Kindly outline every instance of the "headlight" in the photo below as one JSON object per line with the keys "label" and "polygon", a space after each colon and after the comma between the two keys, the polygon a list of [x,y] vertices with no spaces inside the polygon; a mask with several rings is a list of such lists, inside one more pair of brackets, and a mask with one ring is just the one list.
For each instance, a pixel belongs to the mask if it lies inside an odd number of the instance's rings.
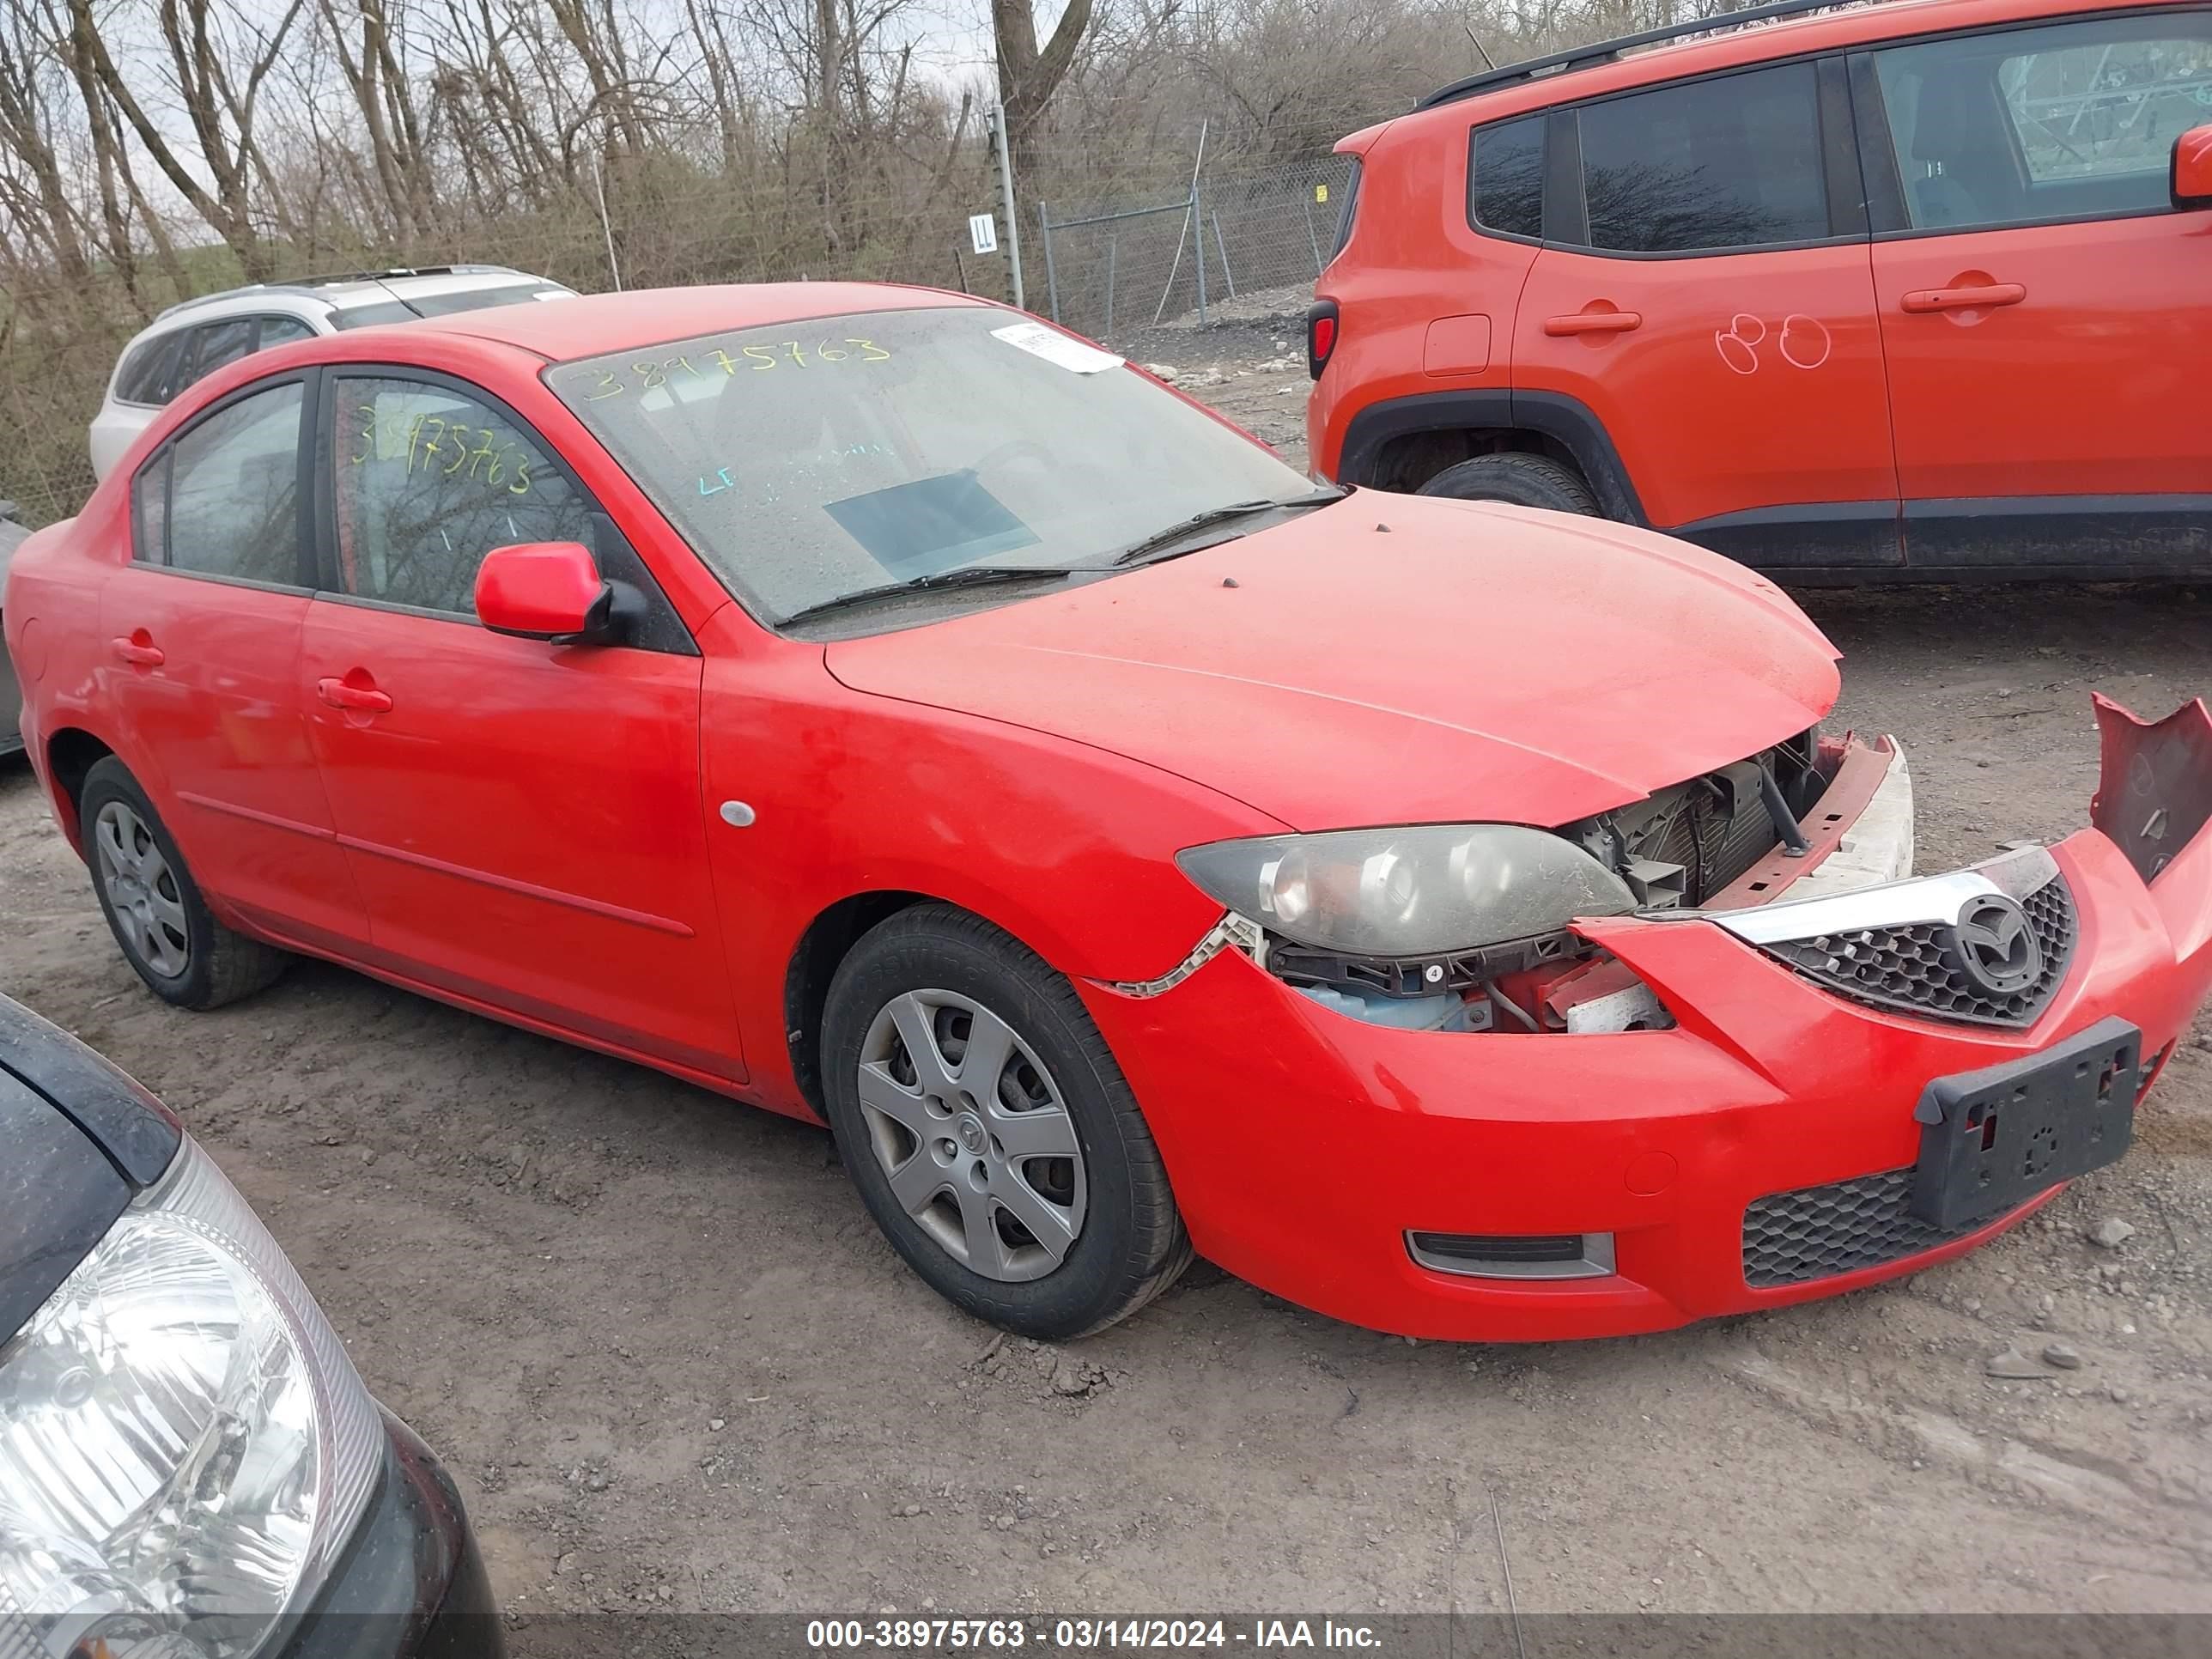
{"label": "headlight", "polygon": [[1625,913],[1635,908],[1634,897],[1620,878],[1578,847],[1555,834],[1516,825],[1462,824],[1354,830],[1218,842],[1184,850],[1176,859],[1186,875],[1217,902],[1296,943],[1346,954],[1393,957],[1443,954],[1557,931],[1576,916]]}
{"label": "headlight", "polygon": [[0,1655],[119,1659],[244,1659],[314,1592],[371,1494],[381,1462],[382,1431],[376,1409],[335,1335],[272,1238],[203,1151],[186,1137],[167,1173],[137,1200],[16,1336],[0,1347]]}

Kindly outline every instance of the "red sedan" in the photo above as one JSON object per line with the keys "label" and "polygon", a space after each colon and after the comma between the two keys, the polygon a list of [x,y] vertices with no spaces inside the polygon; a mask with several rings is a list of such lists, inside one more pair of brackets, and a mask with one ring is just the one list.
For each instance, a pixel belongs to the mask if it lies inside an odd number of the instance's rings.
{"label": "red sedan", "polygon": [[610,295],[348,333],[252,357],[197,386],[151,426],[82,511],[18,552],[3,605],[32,759],[131,965],[165,1000],[205,1009],[254,991],[301,951],[831,1127],[864,1201],[912,1267],[956,1303],[1018,1332],[1066,1337],[1132,1312],[1200,1252],[1269,1291],[1342,1318],[1423,1337],[1549,1338],[1645,1330],[1843,1290],[1968,1249],[2127,1146],[2136,1103],[2212,977],[2212,718],[2197,703],[2151,726],[2109,708],[2096,828],[1968,870],[1912,879],[1910,778],[1897,745],[1820,735],[1838,688],[1833,647],[1770,583],[1652,533],[1507,507],[1316,489],[1250,439],[1107,353],[1000,307],[921,289],[814,284]]}

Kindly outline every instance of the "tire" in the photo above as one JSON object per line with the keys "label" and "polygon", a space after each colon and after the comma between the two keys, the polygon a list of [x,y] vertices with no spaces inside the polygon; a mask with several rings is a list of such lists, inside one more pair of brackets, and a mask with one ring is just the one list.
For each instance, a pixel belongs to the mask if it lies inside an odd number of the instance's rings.
{"label": "tire", "polygon": [[[897,913],[863,937],[839,965],[829,993],[822,1042],[826,1110],[842,1158],[867,1208],[900,1255],[943,1297],[981,1318],[1023,1336],[1062,1340],[1091,1334],[1130,1315],[1167,1288],[1192,1261],[1192,1250],[1156,1146],[1121,1070],[1070,983],[1016,940],[969,912],[929,903]],[[969,1044],[981,1036],[995,1078],[968,1078]],[[908,1034],[930,1051],[917,1062]]]}
{"label": "tire", "polygon": [[100,906],[127,962],[155,994],[175,1006],[196,1011],[213,1009],[261,989],[280,975],[289,959],[283,951],[228,929],[210,913],[179,849],[144,791],[121,762],[107,756],[88,770],[77,802],[87,860]]}
{"label": "tire", "polygon": [[1586,516],[1601,516],[1595,497],[1583,479],[1573,468],[1545,456],[1520,453],[1501,453],[1476,457],[1446,468],[1422,485],[1416,494],[1472,501],[1490,501]]}

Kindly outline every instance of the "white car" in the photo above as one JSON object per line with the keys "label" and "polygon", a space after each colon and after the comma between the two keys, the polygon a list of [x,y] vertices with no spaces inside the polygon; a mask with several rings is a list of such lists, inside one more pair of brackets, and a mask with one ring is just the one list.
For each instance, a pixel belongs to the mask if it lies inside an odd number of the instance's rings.
{"label": "white car", "polygon": [[156,413],[183,390],[216,369],[262,349],[343,330],[525,301],[572,297],[574,291],[548,279],[501,266],[469,264],[348,274],[237,289],[180,303],[166,310],[125,348],[89,432],[90,456],[96,477],[103,479]]}

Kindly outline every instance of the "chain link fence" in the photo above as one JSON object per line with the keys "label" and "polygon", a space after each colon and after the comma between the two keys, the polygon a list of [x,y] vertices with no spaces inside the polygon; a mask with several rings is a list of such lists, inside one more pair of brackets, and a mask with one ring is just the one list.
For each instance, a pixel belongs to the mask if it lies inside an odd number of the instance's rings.
{"label": "chain link fence", "polygon": [[1351,168],[1349,159],[1334,155],[1259,172],[1211,178],[1200,169],[1184,195],[1167,201],[1038,203],[1035,209],[1044,288],[1028,283],[1030,307],[1068,327],[1115,345],[1170,319],[1189,318],[1203,327],[1230,303],[1278,290],[1310,289],[1332,252]]}

